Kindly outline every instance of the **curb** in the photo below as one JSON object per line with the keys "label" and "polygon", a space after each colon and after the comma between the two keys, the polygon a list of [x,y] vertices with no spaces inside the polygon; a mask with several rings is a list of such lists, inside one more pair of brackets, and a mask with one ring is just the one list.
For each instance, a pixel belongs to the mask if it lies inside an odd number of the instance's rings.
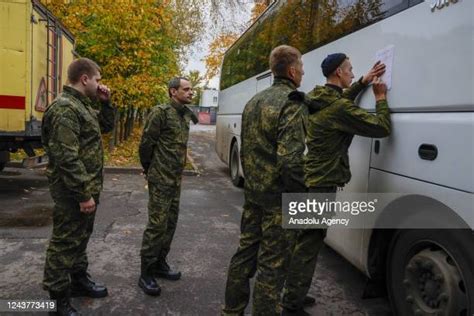
{"label": "curb", "polygon": [[[104,166],[104,173],[109,174],[121,174],[138,175],[142,174],[143,170],[141,167],[126,167],[108,166]],[[183,176],[197,176],[200,174],[195,164],[193,159],[187,154],[187,161],[191,163],[193,170],[183,170]],[[6,167],[17,168],[24,168],[21,161],[11,161],[6,164]]]}
{"label": "curb", "polygon": [[23,168],[22,162],[18,161],[12,161],[8,162],[5,166],[5,167],[16,168]]}
{"label": "curb", "polygon": [[109,166],[105,166],[104,168],[104,172],[107,174],[135,174],[139,175],[142,174],[143,169],[140,167],[123,167]]}
{"label": "curb", "polygon": [[[138,175],[142,174],[143,170],[141,167],[121,167],[109,166],[105,166],[103,171],[107,174],[138,174]],[[183,176],[199,176],[200,174],[196,165],[193,158],[188,154],[186,158],[187,161],[192,165],[193,169],[194,170],[186,170],[188,169],[183,170]]]}

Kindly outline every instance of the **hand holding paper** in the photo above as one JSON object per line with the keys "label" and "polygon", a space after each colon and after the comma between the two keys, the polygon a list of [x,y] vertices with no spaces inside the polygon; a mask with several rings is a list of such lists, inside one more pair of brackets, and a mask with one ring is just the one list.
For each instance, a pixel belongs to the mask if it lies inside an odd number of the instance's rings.
{"label": "hand holding paper", "polygon": [[381,80],[386,84],[388,90],[390,90],[392,85],[392,71],[394,52],[394,45],[390,45],[376,52],[376,54],[375,59],[385,65],[385,73],[381,76]]}

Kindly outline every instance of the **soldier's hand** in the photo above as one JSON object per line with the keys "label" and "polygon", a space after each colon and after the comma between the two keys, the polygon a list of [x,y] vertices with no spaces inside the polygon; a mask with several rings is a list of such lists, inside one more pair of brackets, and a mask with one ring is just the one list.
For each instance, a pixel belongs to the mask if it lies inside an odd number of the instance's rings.
{"label": "soldier's hand", "polygon": [[373,90],[376,100],[377,101],[386,99],[387,88],[386,84],[380,79],[381,78],[375,77],[373,81]]}
{"label": "soldier's hand", "polygon": [[96,206],[94,198],[90,197],[92,198],[89,200],[84,202],[80,202],[80,211],[86,214],[88,214],[92,213],[96,210]]}
{"label": "soldier's hand", "polygon": [[385,64],[384,64],[379,61],[378,60],[375,64],[363,78],[362,81],[363,84],[367,85],[371,83],[377,77],[381,77],[385,72],[385,68],[386,68]]}
{"label": "soldier's hand", "polygon": [[99,99],[101,102],[105,102],[109,101],[110,97],[110,89],[105,85],[99,84],[97,91],[97,95]]}

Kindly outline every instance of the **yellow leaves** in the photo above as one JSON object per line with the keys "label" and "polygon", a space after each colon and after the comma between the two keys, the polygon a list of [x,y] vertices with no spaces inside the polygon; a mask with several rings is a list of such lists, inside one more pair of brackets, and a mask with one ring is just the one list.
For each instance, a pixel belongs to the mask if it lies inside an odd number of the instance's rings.
{"label": "yellow leaves", "polygon": [[219,35],[210,43],[209,48],[209,53],[204,59],[206,66],[206,78],[210,79],[217,75],[219,72],[223,57],[226,51],[235,41],[238,37],[238,34],[234,33],[224,33]]}
{"label": "yellow leaves", "polygon": [[265,11],[268,6],[270,2],[271,1],[260,0],[256,0],[251,12],[251,22],[255,22],[260,15]]}
{"label": "yellow leaves", "polygon": [[[232,32],[227,33],[222,33],[213,40],[209,46],[209,53],[204,59],[206,66],[206,78],[210,79],[219,74],[223,58],[225,53],[239,37],[239,34]],[[254,6],[252,9],[251,18],[250,22],[254,22],[266,9],[272,1],[270,0],[255,0]]]}
{"label": "yellow leaves", "polygon": [[[142,130],[136,126],[133,130],[129,138],[124,142],[118,145],[110,152],[106,150],[104,152],[105,156],[104,159],[106,165],[113,166],[140,166],[138,151]],[[104,148],[106,148],[111,136],[113,135],[109,134],[103,136],[103,140]]]}
{"label": "yellow leaves", "polygon": [[76,37],[76,50],[81,56],[93,59],[100,65],[103,81],[109,85],[112,91],[112,101],[117,105],[123,107],[149,107],[155,105],[157,101],[167,99],[167,93],[164,84],[171,77],[177,74],[179,69],[177,53],[182,43],[176,39],[182,34],[172,27],[177,18],[175,12],[169,4],[171,0],[150,0],[92,1],[78,0],[74,1],[56,0],[42,0],[46,5]]}

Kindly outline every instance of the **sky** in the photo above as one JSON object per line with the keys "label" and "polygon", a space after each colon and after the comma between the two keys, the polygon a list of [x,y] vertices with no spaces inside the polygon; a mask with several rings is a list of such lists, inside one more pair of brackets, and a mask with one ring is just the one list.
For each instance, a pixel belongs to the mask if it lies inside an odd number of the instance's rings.
{"label": "sky", "polygon": [[[199,70],[202,75],[206,74],[206,69],[204,59],[208,53],[208,49],[209,45],[212,40],[213,35],[212,31],[208,31],[203,37],[203,38],[194,45],[191,50],[192,52],[188,58],[188,62],[185,65],[184,69],[186,73],[192,70]],[[222,23],[227,23],[230,25],[240,25],[244,23],[250,19],[251,9],[253,5],[252,0],[248,4],[246,3],[242,10],[237,16],[229,14],[223,18],[226,20]],[[213,77],[209,83],[209,87],[218,89],[219,79],[218,77]],[[207,24],[212,23],[208,18]],[[211,28],[206,28],[209,30]]]}

